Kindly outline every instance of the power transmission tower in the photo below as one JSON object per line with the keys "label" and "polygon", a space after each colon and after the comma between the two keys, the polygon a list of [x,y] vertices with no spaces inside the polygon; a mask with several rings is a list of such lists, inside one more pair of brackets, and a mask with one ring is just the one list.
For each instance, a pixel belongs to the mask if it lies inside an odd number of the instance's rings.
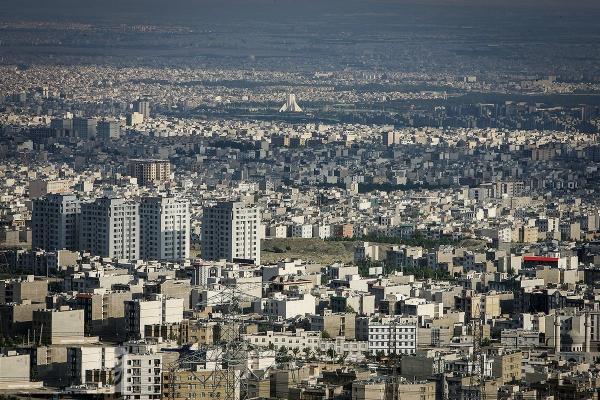
{"label": "power transmission tower", "polygon": [[221,310],[222,319],[219,324],[221,332],[219,343],[201,345],[197,350],[191,351],[179,357],[177,361],[168,366],[169,385],[167,397],[172,400],[182,397],[177,390],[183,384],[187,385],[191,382],[178,382],[178,372],[187,371],[193,378],[193,383],[200,386],[204,391],[209,390],[214,398],[219,397],[225,400],[244,400],[247,396],[247,382],[254,374],[248,367],[248,354],[252,350],[249,344],[243,340],[242,335],[245,331],[246,320],[243,316],[243,305],[257,298],[248,293],[260,287],[262,293],[262,282],[249,282],[247,283],[231,283],[220,286],[218,293],[206,298],[200,305],[208,306],[213,304]]}
{"label": "power transmission tower", "polygon": [[485,367],[486,359],[482,353],[481,345],[483,338],[483,326],[485,322],[485,313],[481,308],[482,297],[478,297],[475,308],[472,307],[471,320],[473,343],[473,349],[471,357],[471,367],[469,383],[469,390],[472,391],[476,388],[480,391],[479,396],[480,400],[485,400]]}
{"label": "power transmission tower", "polygon": [[397,320],[395,316],[395,309],[393,318],[390,322],[389,327],[388,356],[388,366],[391,370],[391,375],[386,382],[385,389],[385,400],[400,400],[399,387],[399,378],[398,374],[399,360],[400,356],[397,351]]}

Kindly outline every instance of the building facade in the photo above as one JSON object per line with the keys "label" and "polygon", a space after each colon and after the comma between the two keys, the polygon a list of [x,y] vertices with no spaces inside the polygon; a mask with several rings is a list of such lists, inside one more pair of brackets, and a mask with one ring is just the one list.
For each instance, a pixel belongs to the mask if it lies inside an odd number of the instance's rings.
{"label": "building facade", "polygon": [[128,174],[137,179],[139,185],[146,185],[154,183],[166,182],[170,180],[171,174],[171,165],[168,160],[150,159],[132,159],[128,165]]}
{"label": "building facade", "polygon": [[126,342],[123,348],[124,353],[120,357],[118,366],[116,370],[117,391],[123,399],[134,399],[145,400],[160,399],[162,392],[162,379],[163,365],[162,354],[155,352],[153,347],[142,342]]}
{"label": "building facade", "polygon": [[140,240],[139,203],[130,200],[114,198],[100,198],[93,202],[81,204],[80,250],[89,251],[93,254],[105,257],[133,260],[139,259]]}
{"label": "building facade", "polygon": [[120,125],[118,121],[112,120],[104,120],[98,122],[97,127],[97,134],[99,138],[107,140],[108,139],[117,139],[120,137],[121,131]]}
{"label": "building facade", "polygon": [[138,299],[125,301],[125,322],[127,333],[130,338],[136,339],[145,338],[145,327],[149,325],[157,325],[173,323],[180,323],[183,318],[184,300],[180,298],[168,298],[162,295],[156,295],[150,300],[144,300]]}
{"label": "building facade", "polygon": [[189,258],[190,252],[190,218],[189,203],[170,197],[151,197],[142,199],[140,206],[140,257],[145,260],[183,260]]}
{"label": "building facade", "polygon": [[43,249],[48,251],[66,249],[75,251],[78,247],[78,220],[80,212],[80,203],[76,196],[72,195],[55,194],[51,194],[42,198],[33,200],[32,205],[32,248],[37,249]]}
{"label": "building facade", "polygon": [[208,260],[214,260],[225,259],[230,262],[238,259],[253,260],[256,265],[260,265],[260,239],[259,230],[261,218],[258,207],[240,202],[219,202],[216,206],[205,207],[202,222],[202,258]]}
{"label": "building facade", "polygon": [[368,334],[369,350],[373,356],[378,353],[389,354],[403,354],[407,355],[416,353],[417,345],[417,329],[416,320],[400,318],[385,318],[378,320],[370,320],[368,323]]}

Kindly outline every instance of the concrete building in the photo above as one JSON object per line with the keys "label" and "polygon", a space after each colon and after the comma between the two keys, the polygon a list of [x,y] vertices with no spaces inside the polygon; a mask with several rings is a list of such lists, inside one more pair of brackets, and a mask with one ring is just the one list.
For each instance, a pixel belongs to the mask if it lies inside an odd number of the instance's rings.
{"label": "concrete building", "polygon": [[120,358],[115,374],[117,383],[117,393],[124,399],[148,400],[155,399],[161,399],[162,387],[163,361],[162,354],[156,352],[154,347],[143,342],[125,342],[122,349],[123,353]]}
{"label": "concrete building", "polygon": [[78,247],[78,220],[80,212],[80,203],[76,196],[72,195],[55,194],[51,194],[42,198],[33,200],[32,205],[32,248],[36,249],[53,250],[76,250]]}
{"label": "concrete building", "polygon": [[75,297],[75,306],[79,309],[84,309],[85,332],[90,335],[97,335],[104,339],[110,339],[114,340],[123,339],[123,328],[125,321],[125,314],[124,307],[125,301],[132,300],[132,293],[127,291],[117,292],[112,292],[101,290],[94,290],[94,293],[78,293]]}
{"label": "concrete building", "polygon": [[139,259],[140,238],[139,206],[137,202],[119,198],[101,198],[89,203],[82,203],[81,208],[81,217],[79,246],[81,251],[89,251],[93,254],[105,257],[133,260]]}
{"label": "concrete building", "polygon": [[48,280],[41,278],[36,278],[32,275],[28,275],[25,279],[19,278],[0,281],[0,304],[15,303],[20,303],[27,301],[40,303],[41,302],[45,302],[45,298],[48,292]]}
{"label": "concrete building", "polygon": [[125,323],[128,337],[137,339],[144,338],[145,334],[145,327],[148,325],[155,325],[173,323],[180,323],[183,318],[184,300],[179,298],[168,298],[162,295],[156,295],[150,300],[146,300],[136,299],[125,302]]}
{"label": "concrete building", "polygon": [[[163,398],[176,400],[199,399],[204,399],[213,398],[218,399],[233,395],[235,399],[240,399],[240,386],[239,371],[229,371],[225,370],[216,372],[212,370],[180,370],[173,373],[165,371],[163,374]],[[232,382],[236,387],[229,387],[228,382]],[[227,374],[232,375],[227,378]]]}
{"label": "concrete building", "polygon": [[42,344],[54,345],[55,344],[64,344],[81,343],[85,342],[84,333],[84,310],[72,310],[67,307],[62,307],[58,310],[39,310],[33,311],[33,329]]}
{"label": "concrete building", "polygon": [[0,304],[0,332],[7,333],[11,335],[20,336],[27,335],[27,331],[30,331],[32,326],[33,311],[45,309],[45,303],[33,303],[28,300],[18,303]]}
{"label": "concrete building", "polygon": [[533,348],[540,345],[540,332],[536,331],[520,329],[503,329],[501,332],[501,337],[500,341],[501,345],[510,348]]}
{"label": "concrete building", "polygon": [[262,333],[246,334],[242,335],[243,339],[254,346],[267,347],[278,349],[284,347],[290,351],[294,349],[301,350],[307,348],[316,353],[320,348],[321,336],[321,332],[315,331],[306,331],[302,329],[296,329],[296,332],[277,332],[269,331]]}
{"label": "concrete building", "polygon": [[42,387],[42,382],[30,382],[30,355],[26,354],[19,355],[14,351],[9,351],[5,354],[0,354],[0,390],[33,389]]}
{"label": "concrete building", "polygon": [[72,185],[72,181],[67,179],[36,179],[29,182],[29,197],[32,199],[36,199],[45,196],[49,194],[64,194],[70,191]]}
{"label": "concrete building", "polygon": [[114,139],[118,139],[121,134],[121,128],[119,122],[114,120],[104,120],[98,122],[97,127],[97,134],[99,138],[105,140]]}
{"label": "concrete building", "polygon": [[296,224],[292,225],[291,230],[292,237],[305,238],[312,238],[313,236],[313,226],[309,224]]}
{"label": "concrete building", "polygon": [[500,379],[503,384],[507,384],[514,381],[519,382],[522,377],[522,351],[509,351],[495,356],[493,357],[492,372],[493,377]]}
{"label": "concrete building", "polygon": [[347,339],[356,339],[355,328],[355,313],[333,313],[326,309],[323,315],[312,315],[310,318],[310,328],[314,331],[327,332],[328,335],[333,338],[340,336],[344,337]]}
{"label": "concrete building", "polygon": [[144,122],[144,115],[137,112],[132,112],[134,113],[128,113],[126,116],[126,125],[129,126],[133,127]]}
{"label": "concrete building", "polygon": [[351,309],[361,315],[370,315],[375,312],[375,295],[370,293],[340,288],[337,290],[335,295],[330,297],[331,309],[334,312],[346,312],[346,310]]}
{"label": "concrete building", "polygon": [[147,260],[184,260],[190,257],[190,216],[189,203],[172,197],[148,197],[142,199],[139,210],[140,216],[140,258]]}
{"label": "concrete building", "polygon": [[184,319],[181,324],[181,328],[180,330],[182,343],[192,344],[196,343],[201,344],[213,344],[217,329],[217,322],[211,321],[201,321]]}
{"label": "concrete building", "polygon": [[118,361],[118,354],[117,347],[111,346],[78,346],[67,348],[67,355],[70,385],[94,385],[101,387],[112,385],[114,381],[115,368]]}
{"label": "concrete building", "polygon": [[142,115],[143,115],[144,119],[145,119],[149,118],[150,114],[150,110],[151,110],[149,101],[145,99],[139,99],[133,102],[133,111]]}
{"label": "concrete building", "polygon": [[273,294],[271,297],[258,300],[254,302],[254,311],[276,318],[285,319],[311,314],[315,312],[315,297],[310,294],[297,295],[291,295],[289,296],[278,292]]}
{"label": "concrete building", "polygon": [[[436,382],[421,381],[413,382],[402,379],[398,385],[398,398],[409,400],[436,400]],[[356,381],[352,383],[352,400],[384,400],[389,397],[385,381]]]}
{"label": "concrete building", "polygon": [[261,221],[258,207],[240,202],[219,202],[216,206],[205,207],[202,222],[202,258],[209,260],[225,259],[230,262],[238,259],[253,260],[256,265],[260,265],[260,242],[259,229]]}
{"label": "concrete building", "polygon": [[75,136],[87,140],[95,138],[97,133],[97,127],[98,121],[94,118],[87,118],[73,117],[73,129]]}
{"label": "concrete building", "polygon": [[[62,387],[69,384],[69,371],[67,359],[67,347],[64,343],[57,345],[42,345],[33,348],[31,355],[32,375],[38,379],[43,381],[45,385],[51,386]],[[35,340],[38,341],[37,335]]]}
{"label": "concrete building", "polygon": [[348,340],[342,336],[339,336],[331,339],[321,339],[320,346],[320,350],[324,353],[333,352],[334,355],[341,355],[345,356],[347,361],[359,360],[363,360],[365,354],[369,350],[367,341]]}
{"label": "concrete building", "polygon": [[374,318],[368,319],[368,333],[369,351],[374,355],[380,352],[386,355],[391,353],[396,354],[415,354],[417,347],[417,326],[415,318],[398,318]]}
{"label": "concrete building", "polygon": [[139,185],[144,185],[168,182],[171,178],[171,165],[168,160],[152,159],[133,159],[129,161],[128,168],[128,172],[129,176],[136,178]]}

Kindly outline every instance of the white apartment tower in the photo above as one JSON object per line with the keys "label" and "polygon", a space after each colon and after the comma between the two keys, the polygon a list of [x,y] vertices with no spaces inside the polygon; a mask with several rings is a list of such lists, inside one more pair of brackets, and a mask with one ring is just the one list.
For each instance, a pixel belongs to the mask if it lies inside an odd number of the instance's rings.
{"label": "white apartment tower", "polygon": [[148,197],[142,199],[140,205],[140,258],[146,260],[183,260],[189,258],[190,252],[190,214],[188,202],[171,197]]}
{"label": "white apartment tower", "polygon": [[202,223],[202,259],[213,260],[225,259],[230,262],[236,259],[253,260],[256,265],[260,265],[260,237],[259,233],[260,223],[260,213],[258,207],[240,202],[220,202],[213,206],[204,208]]}
{"label": "white apartment tower", "polygon": [[33,200],[32,207],[32,247],[50,251],[63,249],[74,250],[78,249],[78,232],[77,227],[80,210],[80,203],[75,195],[50,194],[43,198]]}
{"label": "white apartment tower", "polygon": [[368,333],[369,351],[374,355],[381,351],[386,355],[391,353],[408,355],[416,353],[417,345],[417,328],[416,321],[411,319],[397,317],[395,318],[385,318],[382,320],[371,320],[368,324]]}
{"label": "white apartment tower", "polygon": [[139,204],[134,201],[118,198],[101,198],[89,203],[81,204],[80,250],[89,251],[95,255],[107,257],[131,260],[139,259],[140,238]]}
{"label": "white apartment tower", "polygon": [[121,399],[136,399],[141,400],[162,399],[162,383],[163,363],[162,356],[153,345],[140,341],[135,342],[125,342],[120,350],[122,354],[119,358],[119,364],[116,369],[115,380],[117,383],[117,393]]}

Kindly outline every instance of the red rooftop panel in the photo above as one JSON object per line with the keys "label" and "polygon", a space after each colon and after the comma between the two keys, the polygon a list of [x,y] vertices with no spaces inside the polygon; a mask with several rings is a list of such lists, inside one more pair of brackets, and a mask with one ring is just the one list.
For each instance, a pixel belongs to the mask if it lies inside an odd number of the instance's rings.
{"label": "red rooftop panel", "polygon": [[522,261],[542,262],[558,262],[559,260],[559,258],[552,257],[534,256],[524,256]]}

